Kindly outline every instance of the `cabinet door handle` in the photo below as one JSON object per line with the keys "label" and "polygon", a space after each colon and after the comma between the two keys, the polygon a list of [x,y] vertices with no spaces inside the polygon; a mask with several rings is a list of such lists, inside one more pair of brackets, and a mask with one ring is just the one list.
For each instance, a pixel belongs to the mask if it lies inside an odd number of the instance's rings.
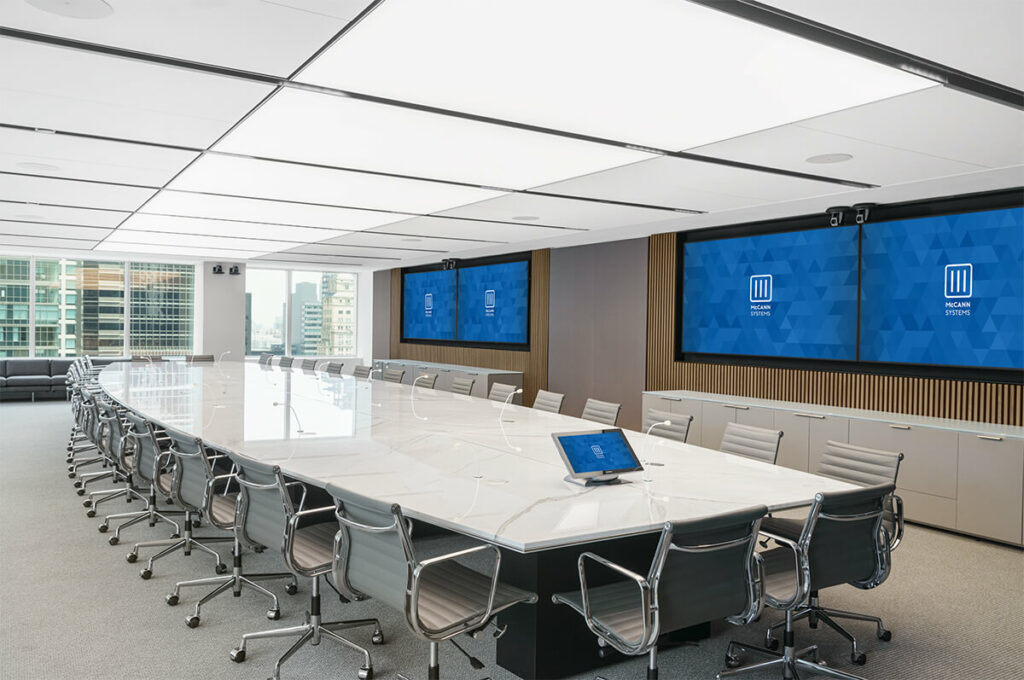
{"label": "cabinet door handle", "polygon": [[723,404],[723,407],[736,409],[739,410],[749,410],[749,406],[736,405],[732,404]]}
{"label": "cabinet door handle", "polygon": [[975,435],[980,439],[994,441],[1002,441],[1004,437],[993,435]]}
{"label": "cabinet door handle", "polygon": [[477,376],[478,374],[479,373],[473,372],[466,372],[466,375]]}
{"label": "cabinet door handle", "polygon": [[449,372],[452,370],[450,369],[439,369],[439,372]]}
{"label": "cabinet door handle", "polygon": [[889,427],[893,429],[906,430],[910,430],[911,426],[907,425],[895,424],[889,424]]}
{"label": "cabinet door handle", "polygon": [[825,419],[825,416],[821,414],[796,413],[795,413],[792,415],[799,417],[806,418],[821,419],[821,420]]}
{"label": "cabinet door handle", "polygon": [[667,396],[662,396],[658,398],[669,401],[679,402],[683,399],[681,397]]}

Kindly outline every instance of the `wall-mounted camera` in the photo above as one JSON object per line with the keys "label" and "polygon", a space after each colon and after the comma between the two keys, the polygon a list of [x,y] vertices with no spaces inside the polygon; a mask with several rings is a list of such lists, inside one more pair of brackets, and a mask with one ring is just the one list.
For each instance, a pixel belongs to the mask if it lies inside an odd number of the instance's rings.
{"label": "wall-mounted camera", "polygon": [[240,267],[237,265],[232,265],[229,269],[229,274],[232,275],[240,275]]}
{"label": "wall-mounted camera", "polygon": [[862,225],[868,221],[870,215],[870,211],[877,205],[873,203],[860,203],[852,206],[852,208],[855,212],[855,220],[858,225]]}
{"label": "wall-mounted camera", "polygon": [[831,227],[837,227],[842,225],[845,213],[851,209],[845,206],[838,206],[834,207],[826,208],[826,212],[829,216],[829,223]]}
{"label": "wall-mounted camera", "polygon": [[214,265],[212,269],[212,273],[216,275],[220,275],[224,274],[224,270],[222,266],[223,265],[218,264]]}
{"label": "wall-mounted camera", "polygon": [[442,268],[446,270],[454,270],[457,265],[457,259],[451,258],[449,259],[442,260]]}

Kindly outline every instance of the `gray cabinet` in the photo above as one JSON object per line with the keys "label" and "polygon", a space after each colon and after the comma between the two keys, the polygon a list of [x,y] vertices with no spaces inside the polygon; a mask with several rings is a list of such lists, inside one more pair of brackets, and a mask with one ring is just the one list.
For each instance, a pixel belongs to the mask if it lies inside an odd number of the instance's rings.
{"label": "gray cabinet", "polygon": [[827,441],[834,441],[846,443],[851,442],[850,435],[850,419],[830,414],[817,414],[822,417],[808,418],[808,471],[814,473],[819,467]]}
{"label": "gray cabinet", "polygon": [[898,485],[905,489],[952,499],[957,499],[957,433],[953,431],[894,422],[859,420],[853,420],[850,426],[850,443],[891,451],[902,452],[905,456],[899,470]]}
{"label": "gray cabinet", "polygon": [[773,409],[736,403],[710,402],[706,401],[701,403],[701,438],[700,445],[706,448],[719,449],[727,422],[734,422],[759,427],[774,428],[774,418]]}
{"label": "gray cabinet", "polygon": [[956,526],[958,530],[1007,542],[1022,543],[1022,494],[1024,483],[1024,441],[1008,439],[999,436],[959,433]]}
{"label": "gray cabinet", "polygon": [[826,441],[849,442],[849,419],[831,415],[800,411],[778,410],[774,411],[774,428],[783,431],[777,464],[804,471],[815,472],[819,466]]}

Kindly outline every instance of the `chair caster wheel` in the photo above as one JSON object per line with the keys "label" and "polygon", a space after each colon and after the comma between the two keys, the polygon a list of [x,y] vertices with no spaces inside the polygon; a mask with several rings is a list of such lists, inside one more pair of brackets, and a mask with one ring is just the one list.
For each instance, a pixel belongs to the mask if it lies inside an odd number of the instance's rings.
{"label": "chair caster wheel", "polygon": [[298,589],[296,584],[292,583],[290,583],[286,588],[286,593],[290,595],[293,595],[297,593]]}
{"label": "chair caster wheel", "polygon": [[770,650],[777,650],[779,647],[779,643],[778,639],[774,638],[767,638],[765,641],[765,647]]}
{"label": "chair caster wheel", "polygon": [[200,528],[202,525],[201,520],[194,520],[192,523],[193,528]]}
{"label": "chair caster wheel", "polygon": [[866,656],[863,652],[858,654],[851,654],[851,662],[857,665],[861,665],[861,666],[865,665],[866,661]]}
{"label": "chair caster wheel", "polygon": [[233,662],[238,663],[244,662],[246,656],[246,652],[244,649],[240,649],[236,648],[230,652],[230,658]]}
{"label": "chair caster wheel", "polygon": [[134,563],[138,560],[138,555],[135,553],[128,553],[126,556],[126,561],[129,563]]}
{"label": "chair caster wheel", "polygon": [[739,657],[734,656],[726,655],[725,663],[728,668],[736,668],[740,666],[741,662]]}
{"label": "chair caster wheel", "polygon": [[86,499],[88,500],[83,501],[83,507],[88,508],[92,507],[92,503],[93,504],[91,499]]}
{"label": "chair caster wheel", "polygon": [[372,667],[361,667],[358,672],[358,676],[359,680],[371,680],[373,676],[373,671]]}
{"label": "chair caster wheel", "polygon": [[176,606],[179,602],[179,596],[174,594],[168,594],[165,598],[166,603],[170,606]]}
{"label": "chair caster wheel", "polygon": [[[78,480],[74,482],[73,487],[77,489],[78,488],[82,486],[82,484],[81,480]],[[74,475],[70,475],[68,476],[72,476]]]}
{"label": "chair caster wheel", "polygon": [[877,633],[878,639],[886,642],[891,641],[892,637],[891,631],[883,629],[883,630]]}
{"label": "chair caster wheel", "polygon": [[140,577],[144,580],[148,580],[152,577],[152,573],[150,569],[144,569],[140,571]]}
{"label": "chair caster wheel", "polygon": [[385,640],[382,631],[376,630],[372,635],[371,640],[372,644],[376,645],[380,645],[384,644]]}
{"label": "chair caster wheel", "polygon": [[266,615],[269,620],[279,620],[281,615],[280,610],[278,609],[274,609],[266,611]]}
{"label": "chair caster wheel", "polygon": [[108,543],[113,546],[114,546],[118,545],[119,541],[119,537],[115,535],[116,536],[112,536],[108,539]]}
{"label": "chair caster wheel", "polygon": [[109,528],[108,524],[104,523],[98,526],[98,531],[101,533],[105,533],[107,532]]}
{"label": "chair caster wheel", "polygon": [[227,565],[223,563],[218,563],[215,568],[215,571],[218,575],[226,573],[228,569]]}
{"label": "chair caster wheel", "polygon": [[94,509],[91,509],[86,512],[86,517],[91,518],[95,517],[96,513]]}
{"label": "chair caster wheel", "polygon": [[84,487],[79,487],[76,491],[76,495],[82,496],[84,495],[86,491]]}
{"label": "chair caster wheel", "polygon": [[68,478],[70,479],[74,479],[76,477],[76,473],[74,472],[69,472],[68,474]]}
{"label": "chair caster wheel", "polygon": [[199,626],[200,620],[198,616],[193,616],[186,618],[186,625],[190,628],[195,628]]}

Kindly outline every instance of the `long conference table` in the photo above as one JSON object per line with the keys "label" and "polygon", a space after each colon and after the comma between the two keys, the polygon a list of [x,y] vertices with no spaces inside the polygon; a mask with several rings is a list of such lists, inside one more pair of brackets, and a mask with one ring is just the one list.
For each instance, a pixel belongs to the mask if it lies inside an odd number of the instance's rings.
{"label": "long conference table", "polygon": [[[629,484],[584,487],[564,482],[565,470],[550,434],[597,429],[595,423],[573,417],[420,387],[241,362],[198,363],[168,362],[114,363],[103,369],[98,380],[109,397],[160,425],[190,433],[217,447],[280,466],[286,475],[320,488],[331,482],[367,496],[400,504],[407,517],[497,545],[502,551],[502,579],[539,594],[538,604],[513,607],[498,618],[509,631],[497,641],[497,664],[523,678],[558,678],[602,665],[595,638],[578,615],[550,602],[552,593],[579,588],[576,557],[590,549],[643,574],[648,571],[659,532],[666,521],[683,521],[762,503],[772,511],[809,505],[816,492],[850,489],[851,484],[633,431],[624,432],[647,469],[622,476]],[[590,586],[610,581],[612,574],[587,573]],[[706,636],[706,628],[690,631],[694,637]]]}

